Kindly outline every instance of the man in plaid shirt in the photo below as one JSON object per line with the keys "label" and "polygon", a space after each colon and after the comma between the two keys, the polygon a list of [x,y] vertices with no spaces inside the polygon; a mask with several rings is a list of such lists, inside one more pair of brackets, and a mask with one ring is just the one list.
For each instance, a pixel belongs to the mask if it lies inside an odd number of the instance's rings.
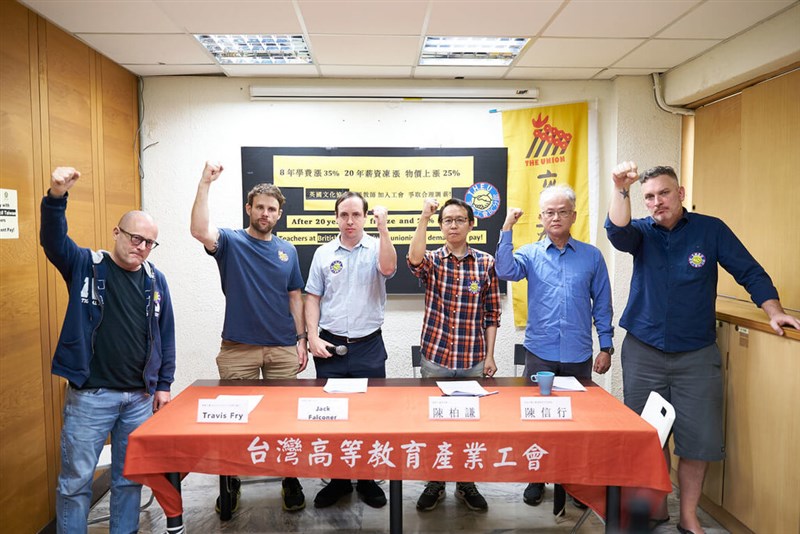
{"label": "man in plaid shirt", "polygon": [[[437,219],[447,244],[434,251],[426,251],[426,239],[429,220],[438,208],[438,201],[430,198],[425,200],[419,223],[410,245],[407,260],[412,273],[425,285],[425,312],[421,338],[421,377],[472,377],[493,376],[497,369],[494,359],[494,346],[501,312],[500,307],[498,279],[495,273],[494,259],[491,255],[472,248],[467,243],[467,237],[474,225],[474,214],[471,206],[462,200],[452,199],[446,201]],[[488,509],[487,503],[473,482],[457,482],[455,496],[472,510],[483,511]],[[445,495],[445,482],[429,482],[416,503],[419,510],[433,510]]]}

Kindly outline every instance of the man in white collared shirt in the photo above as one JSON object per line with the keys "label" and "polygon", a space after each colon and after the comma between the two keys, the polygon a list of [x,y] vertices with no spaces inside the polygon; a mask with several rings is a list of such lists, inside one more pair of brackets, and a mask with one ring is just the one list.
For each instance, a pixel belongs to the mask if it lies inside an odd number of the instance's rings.
{"label": "man in white collared shirt", "polygon": [[[372,210],[380,238],[373,237],[363,232],[369,204],[359,193],[345,192],[335,202],[336,219],[340,232],[334,240],[319,247],[314,255],[307,280],[305,309],[310,351],[314,357],[317,378],[384,378],[387,355],[381,334],[386,297],[385,281],[394,276],[397,266],[397,255],[388,233],[386,208],[377,206]],[[315,507],[321,508],[333,505],[342,497],[353,492],[351,481],[334,479],[315,497]],[[385,492],[372,480],[359,480],[356,489],[366,504],[380,508],[386,504]]]}

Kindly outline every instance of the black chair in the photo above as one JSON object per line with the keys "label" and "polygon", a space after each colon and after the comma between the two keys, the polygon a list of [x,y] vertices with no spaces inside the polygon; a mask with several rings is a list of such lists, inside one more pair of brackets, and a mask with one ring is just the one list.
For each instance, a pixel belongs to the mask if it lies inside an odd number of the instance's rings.
{"label": "black chair", "polygon": [[523,344],[514,344],[514,354],[515,376],[520,376],[520,365],[524,371],[526,360],[526,350]]}
{"label": "black chair", "polygon": [[411,348],[411,360],[413,377],[416,378],[418,377],[418,371],[421,365],[421,351],[419,345],[412,345]]}

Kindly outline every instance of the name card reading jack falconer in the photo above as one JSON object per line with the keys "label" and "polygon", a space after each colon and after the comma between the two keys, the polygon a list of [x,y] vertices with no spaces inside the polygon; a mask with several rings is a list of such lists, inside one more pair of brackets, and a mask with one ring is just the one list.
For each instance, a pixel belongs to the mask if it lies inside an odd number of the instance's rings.
{"label": "name card reading jack falconer", "polygon": [[520,397],[521,420],[572,420],[571,401],[571,397]]}
{"label": "name card reading jack falconer", "polygon": [[429,397],[429,420],[479,420],[480,416],[479,397],[454,396],[444,396],[440,397]]}
{"label": "name card reading jack falconer", "polygon": [[349,403],[347,398],[298,398],[298,420],[348,420]]}

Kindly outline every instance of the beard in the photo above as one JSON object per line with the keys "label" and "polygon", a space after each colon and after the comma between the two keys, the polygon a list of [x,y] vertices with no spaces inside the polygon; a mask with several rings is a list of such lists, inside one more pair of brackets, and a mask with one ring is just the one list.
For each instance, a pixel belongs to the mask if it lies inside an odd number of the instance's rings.
{"label": "beard", "polygon": [[250,226],[255,232],[263,235],[267,235],[271,233],[275,225],[274,223],[268,220],[265,223],[258,219],[252,219],[251,217]]}

